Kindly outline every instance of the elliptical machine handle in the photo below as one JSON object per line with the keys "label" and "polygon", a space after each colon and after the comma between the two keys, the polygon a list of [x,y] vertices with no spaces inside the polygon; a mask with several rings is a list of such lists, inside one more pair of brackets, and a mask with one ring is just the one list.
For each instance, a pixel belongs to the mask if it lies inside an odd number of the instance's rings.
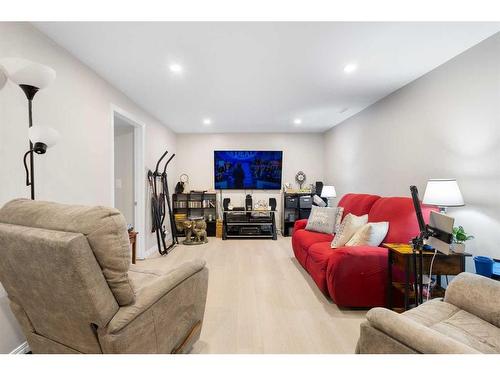
{"label": "elliptical machine handle", "polygon": [[158,175],[158,169],[161,162],[165,157],[168,153],[168,149],[160,158],[157,163],[156,166],[154,174],[157,175]]}
{"label": "elliptical machine handle", "polygon": [[176,154],[174,153],[167,161],[164,167],[163,174],[167,173],[166,172],[167,167],[168,165],[175,156]]}

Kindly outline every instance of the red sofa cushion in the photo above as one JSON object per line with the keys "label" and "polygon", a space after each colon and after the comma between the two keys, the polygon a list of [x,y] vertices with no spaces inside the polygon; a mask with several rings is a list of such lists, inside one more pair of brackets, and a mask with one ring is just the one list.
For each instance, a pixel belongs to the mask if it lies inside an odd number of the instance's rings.
{"label": "red sofa cushion", "polygon": [[329,260],[326,275],[326,281],[329,294],[335,303],[340,306],[351,307],[367,307],[384,306],[386,302],[387,268],[387,258],[388,250],[384,248],[365,246],[355,246],[353,247],[342,247],[332,251],[332,254]]}
{"label": "red sofa cushion", "polygon": [[295,256],[301,265],[306,269],[306,262],[308,255],[308,251],[311,245],[320,242],[325,242],[332,243],[333,235],[322,233],[307,231],[303,229],[295,230],[292,237],[292,245],[294,252]]}
{"label": "red sofa cushion", "polygon": [[[382,197],[374,203],[369,213],[369,222],[374,222],[389,221],[389,230],[383,242],[394,243],[406,243],[419,234],[419,228],[413,204],[412,199],[408,197]],[[429,221],[430,212],[437,209],[433,206],[426,206],[422,205],[422,211],[425,222]]]}
{"label": "red sofa cushion", "polygon": [[338,203],[338,207],[339,206],[344,208],[343,217],[345,217],[348,213],[352,213],[353,215],[360,216],[368,213],[376,201],[380,199],[380,196],[375,195],[363,194],[358,194],[350,193],[343,196]]}
{"label": "red sofa cushion", "polygon": [[301,246],[303,249],[308,250],[310,247],[312,245],[319,242],[331,242],[333,239],[333,235],[329,234],[322,233],[303,230],[299,230],[294,233],[293,239],[295,240],[297,244]]}
{"label": "red sofa cushion", "polygon": [[315,282],[319,288],[324,294],[328,296],[328,291],[326,279],[326,274],[328,263],[334,251],[331,247],[331,242],[319,242],[311,245],[308,251],[308,256],[306,262],[306,269]]}

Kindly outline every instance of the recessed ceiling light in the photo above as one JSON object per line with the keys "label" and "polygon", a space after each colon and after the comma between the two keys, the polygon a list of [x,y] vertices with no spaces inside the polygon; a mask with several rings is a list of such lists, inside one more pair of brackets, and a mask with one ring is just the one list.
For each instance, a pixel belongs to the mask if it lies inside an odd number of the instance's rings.
{"label": "recessed ceiling light", "polygon": [[209,118],[204,118],[202,122],[203,122],[204,125],[210,125],[212,124],[212,120]]}
{"label": "recessed ceiling light", "polygon": [[178,74],[182,73],[183,69],[184,68],[180,65],[176,63],[173,63],[169,65],[169,68],[172,73]]}
{"label": "recessed ceiling light", "polygon": [[347,75],[348,74],[352,73],[357,70],[357,64],[353,63],[350,63],[346,65],[345,64],[344,71]]}
{"label": "recessed ceiling light", "polygon": [[302,124],[302,119],[298,118],[295,118],[293,121],[293,122],[295,125],[299,125]]}

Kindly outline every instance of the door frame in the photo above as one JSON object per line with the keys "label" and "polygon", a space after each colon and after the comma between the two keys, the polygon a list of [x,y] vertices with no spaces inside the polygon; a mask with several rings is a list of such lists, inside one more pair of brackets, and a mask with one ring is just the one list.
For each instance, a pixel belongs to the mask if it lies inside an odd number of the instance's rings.
{"label": "door frame", "polygon": [[146,191],[145,180],[145,130],[146,124],[133,115],[114,104],[111,104],[111,114],[110,129],[112,142],[111,143],[111,152],[110,156],[111,166],[111,206],[115,207],[115,177],[114,138],[115,116],[119,117],[134,128],[134,203],[135,207],[134,212],[134,218],[135,230],[140,233],[137,237],[137,258],[144,259],[146,254],[146,240],[145,201],[145,195]]}

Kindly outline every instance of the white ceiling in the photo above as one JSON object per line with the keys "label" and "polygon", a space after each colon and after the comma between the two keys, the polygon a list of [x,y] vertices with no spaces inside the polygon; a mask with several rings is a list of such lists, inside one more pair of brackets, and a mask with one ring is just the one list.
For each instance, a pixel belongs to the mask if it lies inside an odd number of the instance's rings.
{"label": "white ceiling", "polygon": [[[63,23],[43,22],[36,26],[177,133],[204,132],[320,132],[330,128],[500,30],[500,23],[371,23],[251,22],[169,22],[147,23],[119,22]],[[343,70],[345,64],[357,62],[358,70],[348,76]],[[182,74],[174,74],[168,68],[174,62],[184,67]],[[212,125],[202,125],[202,118],[212,118]],[[302,125],[293,125],[293,118],[302,118]]]}

